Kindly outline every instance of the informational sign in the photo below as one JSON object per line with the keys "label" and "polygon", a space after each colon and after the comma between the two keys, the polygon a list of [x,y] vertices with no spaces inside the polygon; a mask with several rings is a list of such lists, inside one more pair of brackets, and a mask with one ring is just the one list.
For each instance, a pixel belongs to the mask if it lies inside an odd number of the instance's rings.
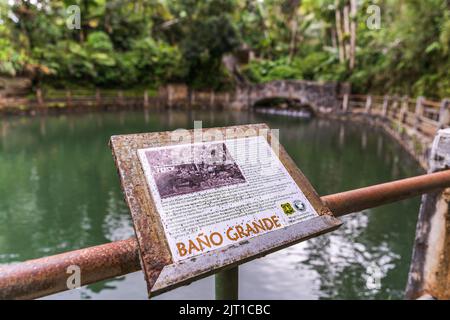
{"label": "informational sign", "polygon": [[[184,132],[188,135],[180,140],[176,133],[171,132],[115,136],[111,137],[111,144],[127,202],[130,208],[141,252],[143,269],[148,283],[149,293],[161,291],[207,275],[215,269],[249,260],[336,228],[341,224],[323,203],[265,124],[200,130],[200,139],[196,130]],[[211,140],[211,134],[207,134],[206,130],[215,130],[215,138]]]}
{"label": "informational sign", "polygon": [[142,149],[138,150],[141,163],[164,228],[174,261],[178,261],[266,233],[280,229],[286,226],[319,216],[278,158],[264,137],[257,136],[217,142],[208,142]]}

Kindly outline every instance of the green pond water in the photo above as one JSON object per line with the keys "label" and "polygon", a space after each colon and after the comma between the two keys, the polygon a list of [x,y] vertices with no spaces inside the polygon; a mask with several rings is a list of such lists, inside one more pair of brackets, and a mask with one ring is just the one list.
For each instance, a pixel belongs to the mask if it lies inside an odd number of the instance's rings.
{"label": "green pond water", "polygon": [[[118,134],[192,128],[194,120],[202,120],[204,127],[266,122],[273,128],[279,128],[281,141],[289,153],[321,195],[329,194],[420,174],[422,170],[399,146],[381,131],[364,125],[320,119],[307,120],[243,112],[177,111],[97,113],[28,118],[0,118],[0,264],[7,264],[127,238],[134,234],[127,206],[124,202],[112,156],[107,144],[111,135]],[[410,260],[419,203],[419,199],[412,199],[343,217],[344,225],[337,231],[293,246],[240,266],[240,299],[402,299]],[[146,288],[142,272],[132,274],[47,297],[55,299],[146,299]],[[154,299],[214,299],[214,277],[209,277],[159,296]]]}

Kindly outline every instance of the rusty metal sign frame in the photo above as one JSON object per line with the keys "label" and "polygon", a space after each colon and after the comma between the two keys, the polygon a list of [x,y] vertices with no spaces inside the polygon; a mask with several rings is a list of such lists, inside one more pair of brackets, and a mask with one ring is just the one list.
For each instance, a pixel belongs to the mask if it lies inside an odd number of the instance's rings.
{"label": "rusty metal sign frame", "polygon": [[[162,223],[147,183],[141,163],[138,156],[138,149],[167,146],[187,143],[183,142],[172,141],[170,131],[111,136],[110,144],[124,194],[130,210],[139,247],[141,264],[146,279],[149,296],[154,293],[161,293],[210,275],[220,270],[240,264],[265,255],[310,238],[336,229],[342,224],[333,214],[327,206],[323,204],[315,190],[282,146],[278,144],[279,159],[305,196],[320,216],[301,222],[217,249],[177,262],[173,261]],[[271,140],[277,138],[267,134],[271,130],[265,123],[239,126],[203,129],[203,133],[208,130],[218,130],[228,139],[264,136],[272,147]],[[210,142],[204,138],[212,136],[201,134],[202,142]],[[195,131],[190,129],[189,133],[194,137]]]}

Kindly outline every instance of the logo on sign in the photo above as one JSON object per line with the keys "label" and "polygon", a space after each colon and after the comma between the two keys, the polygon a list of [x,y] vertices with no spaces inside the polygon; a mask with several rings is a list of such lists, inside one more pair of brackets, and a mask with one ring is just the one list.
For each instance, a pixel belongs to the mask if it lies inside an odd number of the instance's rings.
{"label": "logo on sign", "polygon": [[283,210],[283,211],[286,215],[290,215],[294,213],[295,211],[291,204],[289,203],[283,203],[285,204],[281,204],[281,206]]}
{"label": "logo on sign", "polygon": [[306,206],[303,202],[299,200],[295,200],[294,202],[294,206],[298,211],[303,212],[306,210]]}

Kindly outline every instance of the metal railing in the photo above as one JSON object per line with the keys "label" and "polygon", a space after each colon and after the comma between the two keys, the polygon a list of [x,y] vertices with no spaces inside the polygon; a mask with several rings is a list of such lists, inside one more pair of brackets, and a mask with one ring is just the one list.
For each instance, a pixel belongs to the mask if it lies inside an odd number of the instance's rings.
{"label": "metal railing", "polygon": [[387,95],[383,96],[371,95],[352,95],[346,94],[341,97],[342,105],[342,110],[345,112],[364,113],[381,116],[397,122],[403,125],[423,134],[428,137],[432,137],[436,134],[437,130],[446,127],[450,124],[450,99],[444,99],[440,101],[431,100],[424,97],[419,97],[416,99],[412,99],[407,96],[391,96]]}
{"label": "metal railing", "polygon": [[63,107],[68,108],[92,107],[99,108],[111,106],[118,107],[131,106],[148,107],[151,105],[158,105],[161,101],[160,97],[151,96],[149,90],[145,90],[142,92],[125,92],[122,90],[102,90],[98,89],[90,90],[63,90],[52,92],[51,97],[47,97],[42,91],[38,89],[34,97],[27,100],[27,106],[32,109],[41,108]]}
{"label": "metal railing", "polygon": [[[137,271],[141,269],[137,242],[135,238],[128,239],[69,252],[10,265],[0,266],[0,299],[32,299],[68,290],[66,282],[68,277],[67,270],[68,266],[77,265],[82,270],[81,277],[81,284],[85,285]],[[394,202],[443,189],[450,186],[450,170],[433,173],[376,185],[335,194],[324,196],[321,199],[337,217]],[[216,298],[237,298],[237,268],[219,272],[216,276]],[[231,278],[232,282],[226,283]]]}
{"label": "metal railing", "polygon": [[[20,103],[15,104],[25,104],[27,109],[38,110],[49,108],[57,108],[61,107],[68,108],[97,108],[114,107],[118,108],[125,107],[135,107],[154,108],[163,105],[186,105],[186,104],[212,107],[217,105],[222,107],[228,105],[233,95],[233,92],[223,92],[191,90],[189,94],[178,96],[166,93],[159,93],[153,96],[149,90],[144,90],[141,92],[132,92],[121,90],[102,90],[97,88],[89,90],[78,90],[74,89],[68,90],[59,90],[53,91],[49,94],[45,94],[42,90],[38,89],[33,97],[19,99]],[[12,105],[9,107],[18,107]]]}

